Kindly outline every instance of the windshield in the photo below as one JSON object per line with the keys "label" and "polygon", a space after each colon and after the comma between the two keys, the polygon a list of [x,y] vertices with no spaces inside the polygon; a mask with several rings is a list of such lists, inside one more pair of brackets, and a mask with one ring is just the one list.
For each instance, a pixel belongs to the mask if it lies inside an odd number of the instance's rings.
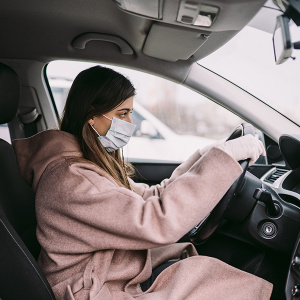
{"label": "windshield", "polygon": [[[299,125],[300,125],[300,93],[299,89],[300,75],[300,50],[293,50],[292,56],[296,59],[288,59],[285,63],[278,65],[275,64],[272,38],[276,20],[276,16],[283,13],[272,8],[264,7],[250,23],[229,42],[212,54],[197,63],[220,75],[244,89],[272,107]],[[300,41],[300,29],[290,20],[290,27],[292,42]]]}

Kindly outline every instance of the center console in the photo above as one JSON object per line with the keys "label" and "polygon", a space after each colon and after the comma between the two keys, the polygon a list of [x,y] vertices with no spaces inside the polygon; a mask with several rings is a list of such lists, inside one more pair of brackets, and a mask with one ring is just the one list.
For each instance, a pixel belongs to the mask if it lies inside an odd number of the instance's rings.
{"label": "center console", "polygon": [[287,279],[286,288],[286,292],[285,290],[287,300],[300,300],[300,235],[299,233],[298,237],[293,254],[290,265]]}

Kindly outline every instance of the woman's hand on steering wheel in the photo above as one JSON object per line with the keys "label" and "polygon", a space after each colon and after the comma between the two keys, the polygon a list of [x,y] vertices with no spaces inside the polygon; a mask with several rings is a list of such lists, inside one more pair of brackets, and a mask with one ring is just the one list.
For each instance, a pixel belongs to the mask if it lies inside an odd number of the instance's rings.
{"label": "woman's hand on steering wheel", "polygon": [[243,170],[243,173],[236,180],[216,206],[207,217],[192,229],[189,233],[190,240],[196,244],[200,244],[206,241],[217,229],[221,223],[221,220],[225,217],[227,209],[234,200],[244,178],[247,169],[249,165],[254,163],[258,159],[260,155],[266,155],[264,147],[261,141],[258,140],[255,136],[255,129],[250,123],[241,123],[232,133],[225,142],[218,142],[206,147],[199,152],[203,155],[213,147],[218,147],[230,155],[234,159],[239,162]]}
{"label": "woman's hand on steering wheel", "polygon": [[224,143],[218,145],[217,147],[223,150],[224,151],[237,161],[241,161],[247,159],[249,159],[249,166],[253,164],[259,157],[261,155],[265,156],[266,154],[265,149],[262,143],[262,142],[252,135],[248,134],[247,135],[231,140],[229,140]]}

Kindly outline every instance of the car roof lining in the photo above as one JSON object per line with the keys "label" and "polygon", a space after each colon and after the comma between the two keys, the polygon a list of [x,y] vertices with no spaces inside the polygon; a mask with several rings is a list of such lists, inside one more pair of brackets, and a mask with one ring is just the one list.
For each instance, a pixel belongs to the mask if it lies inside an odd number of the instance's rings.
{"label": "car roof lining", "polygon": [[[100,62],[122,66],[127,66],[139,70],[145,70],[150,73],[156,74],[182,83],[187,75],[191,65],[196,61],[208,55],[220,47],[230,39],[247,24],[263,4],[264,0],[210,0],[209,4],[220,8],[220,14],[211,28],[198,28],[199,33],[207,33],[209,38],[199,49],[190,55],[185,54],[190,50],[183,47],[181,52],[187,59],[176,60],[176,55],[173,62],[161,59],[163,50],[156,45],[160,42],[157,38],[147,41],[152,50],[152,57],[144,53],[144,47],[153,24],[165,23],[181,31],[195,31],[195,27],[189,25],[176,22],[176,18],[180,0],[163,0],[163,20],[155,20],[125,12],[116,6],[112,0],[101,1],[97,0],[54,0],[50,1],[44,0],[33,0],[29,2],[17,1],[18,5],[13,1],[5,2],[0,12],[2,27],[0,31],[0,39],[6,43],[0,48],[0,58],[16,58],[42,61],[46,63],[55,60],[61,59]],[[72,45],[72,41],[80,35],[92,33],[110,35],[125,41],[134,51],[134,55],[124,55],[117,44],[105,41],[93,40],[87,43],[85,49],[75,49]],[[172,40],[175,44],[169,46],[170,54],[176,43],[176,34]]]}

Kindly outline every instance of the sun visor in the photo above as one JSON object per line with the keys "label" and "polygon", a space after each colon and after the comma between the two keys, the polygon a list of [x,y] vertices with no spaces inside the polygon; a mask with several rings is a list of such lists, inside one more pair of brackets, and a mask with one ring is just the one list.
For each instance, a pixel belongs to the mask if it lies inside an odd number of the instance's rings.
{"label": "sun visor", "polygon": [[143,50],[143,54],[156,58],[174,62],[178,60],[186,60],[190,58],[206,41],[208,37],[208,34],[199,32],[199,30],[192,30],[188,28],[176,26],[160,23],[154,23],[151,28],[146,40]]}
{"label": "sun visor", "polygon": [[300,167],[300,135],[282,135],[279,139],[279,144],[282,155],[285,161],[290,167],[292,170],[296,169]]}

